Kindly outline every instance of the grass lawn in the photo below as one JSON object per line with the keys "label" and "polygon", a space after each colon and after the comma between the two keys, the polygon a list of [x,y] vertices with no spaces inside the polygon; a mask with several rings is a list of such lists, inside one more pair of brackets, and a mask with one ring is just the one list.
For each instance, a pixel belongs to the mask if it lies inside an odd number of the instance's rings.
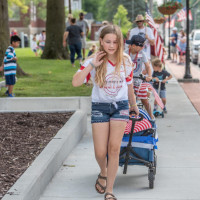
{"label": "grass lawn", "polygon": [[[71,67],[70,60],[45,60],[35,56],[30,48],[22,48],[24,49],[18,48],[20,49],[16,49],[16,53],[18,60],[20,66],[25,72],[31,75],[27,77],[18,77],[16,85],[14,87],[14,92],[17,97],[53,97],[76,96],[90,96],[92,87],[84,85],[76,88],[72,86],[72,77],[78,69],[79,65],[78,61],[76,64],[76,68]],[[6,90],[4,87],[0,92],[0,96],[4,96]],[[0,81],[2,81],[1,77]]]}

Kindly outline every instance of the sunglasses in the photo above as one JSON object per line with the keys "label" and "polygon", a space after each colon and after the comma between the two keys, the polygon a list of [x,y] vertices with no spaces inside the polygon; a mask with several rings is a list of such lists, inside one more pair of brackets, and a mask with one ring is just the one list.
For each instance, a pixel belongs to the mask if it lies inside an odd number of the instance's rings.
{"label": "sunglasses", "polygon": [[137,21],[137,23],[143,22],[145,21]]}

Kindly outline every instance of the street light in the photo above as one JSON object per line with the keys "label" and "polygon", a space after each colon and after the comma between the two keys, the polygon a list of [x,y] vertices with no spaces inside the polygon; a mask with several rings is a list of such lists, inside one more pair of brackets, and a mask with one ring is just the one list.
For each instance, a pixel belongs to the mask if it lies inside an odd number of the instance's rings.
{"label": "street light", "polygon": [[168,36],[169,38],[168,41],[169,39],[168,44],[168,58],[166,58],[170,60],[171,58],[170,45],[170,14],[168,17],[168,22],[169,26],[168,31]]}
{"label": "street light", "polygon": [[186,18],[187,16],[186,21],[187,19],[186,24],[186,35],[187,39],[186,50],[186,61],[185,72],[184,79],[191,79],[192,77],[190,73],[190,54],[189,39],[189,0],[186,0]]}
{"label": "street light", "polygon": [[190,54],[189,39],[189,0],[186,0],[186,35],[187,39],[186,43],[187,41],[186,48],[186,60],[185,73],[183,79],[178,79],[179,82],[199,82],[199,79],[193,79],[190,72]]}

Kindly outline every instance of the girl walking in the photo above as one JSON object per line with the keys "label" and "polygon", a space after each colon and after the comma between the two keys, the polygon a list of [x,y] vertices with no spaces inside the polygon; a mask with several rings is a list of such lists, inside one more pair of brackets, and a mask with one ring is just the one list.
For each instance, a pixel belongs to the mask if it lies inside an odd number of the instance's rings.
{"label": "girl walking", "polygon": [[[120,148],[121,143],[125,128],[129,119],[129,111],[135,111],[138,116],[139,112],[137,106],[133,88],[133,71],[131,59],[128,55],[123,53],[123,37],[119,27],[114,25],[107,25],[101,32],[99,40],[100,44],[99,51],[85,61],[80,70],[73,76],[72,84],[76,87],[81,85],[91,78],[93,82],[92,99],[92,107],[91,120],[92,126],[95,157],[100,168],[100,172],[97,178],[95,185],[96,191],[101,194],[105,193],[104,200],[117,200],[113,193],[113,187],[118,169]],[[108,153],[108,159],[106,158]]]}

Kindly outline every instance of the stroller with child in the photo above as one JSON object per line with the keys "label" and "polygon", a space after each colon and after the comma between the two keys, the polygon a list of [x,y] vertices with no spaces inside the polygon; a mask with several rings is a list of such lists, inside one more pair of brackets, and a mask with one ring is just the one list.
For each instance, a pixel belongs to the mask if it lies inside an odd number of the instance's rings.
{"label": "stroller with child", "polygon": [[122,140],[119,160],[119,164],[120,166],[124,166],[123,174],[126,174],[128,165],[144,165],[148,167],[149,168],[148,172],[149,188],[154,188],[154,181],[156,173],[157,157],[155,153],[155,149],[157,149],[157,145],[156,144],[158,141],[157,128],[154,120],[151,120],[151,119],[147,113],[143,109],[139,109],[140,112],[139,117],[136,117],[130,113],[130,117]]}

